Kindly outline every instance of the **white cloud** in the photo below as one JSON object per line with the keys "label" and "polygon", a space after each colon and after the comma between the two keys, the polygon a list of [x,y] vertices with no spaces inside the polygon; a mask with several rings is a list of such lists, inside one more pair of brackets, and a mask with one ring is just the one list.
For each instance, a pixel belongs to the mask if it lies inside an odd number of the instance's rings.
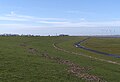
{"label": "white cloud", "polygon": [[[0,23],[0,27],[2,27],[2,25],[5,27],[11,27],[9,26],[13,27],[17,27],[22,28],[22,27],[27,28],[32,28],[36,27],[34,28],[38,27],[36,28],[47,27],[98,27],[113,26],[120,26],[120,21],[113,21],[97,22],[89,22],[85,20],[87,19],[83,18],[80,18],[80,21],[74,22],[68,20],[64,18],[44,18],[36,17],[32,16],[22,15],[17,14],[12,11],[11,12],[11,13],[4,16],[0,16],[0,21],[12,21],[14,22],[19,21],[17,25],[16,23],[14,24],[6,24],[8,23],[4,24],[5,25],[1,24]],[[24,25],[23,23],[24,21]]]}
{"label": "white cloud", "polygon": [[28,19],[22,18],[13,17],[9,17],[3,16],[4,17],[0,17],[0,21],[28,21]]}
{"label": "white cloud", "polygon": [[44,28],[44,26],[33,25],[25,24],[18,24],[14,23],[12,24],[0,24],[0,28],[5,28],[3,27],[12,28]]}
{"label": "white cloud", "polygon": [[23,15],[16,14],[15,12],[11,11],[10,14],[7,14],[3,16],[0,16],[0,21],[14,21],[12,22],[16,21],[14,22],[18,21],[22,22],[20,21],[24,22],[28,21],[29,22],[35,22],[33,23],[37,22],[36,23],[40,21],[65,21],[67,19],[61,18],[43,18],[31,16]]}
{"label": "white cloud", "polygon": [[86,21],[86,19],[84,18],[80,18],[80,21]]}
{"label": "white cloud", "polygon": [[51,24],[69,24],[69,22],[55,22],[43,21],[39,21],[39,23]]}
{"label": "white cloud", "polygon": [[55,22],[43,21],[39,21],[39,23],[43,23],[51,25],[57,27],[107,27],[120,26],[120,21],[115,21],[101,22],[89,22],[85,21],[79,22]]}
{"label": "white cloud", "polygon": [[14,11],[11,11],[10,14],[5,15],[8,16],[16,16],[16,12],[15,14]]}

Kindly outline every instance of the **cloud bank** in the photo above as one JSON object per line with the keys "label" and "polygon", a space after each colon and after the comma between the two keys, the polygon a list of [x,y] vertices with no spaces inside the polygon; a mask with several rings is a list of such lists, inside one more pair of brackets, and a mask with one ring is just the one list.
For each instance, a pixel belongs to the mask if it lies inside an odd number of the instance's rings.
{"label": "cloud bank", "polygon": [[[22,15],[17,14],[12,11],[11,12],[10,14],[3,15],[5,16],[0,16],[0,21],[3,21],[7,23],[4,23],[5,25],[12,21],[11,25],[13,25],[15,22],[15,26],[16,24],[21,25],[26,25],[31,26],[29,25],[33,26],[36,25],[34,26],[38,26],[42,27],[40,26],[46,27],[44,26],[49,27],[51,26],[54,27],[52,26],[57,27],[100,27],[111,26],[109,27],[114,26],[120,26],[120,21],[106,21],[96,22],[84,21],[87,19],[81,18],[80,17],[81,21],[76,21],[78,22],[71,21],[67,19],[63,18],[44,18],[36,17],[32,16]],[[1,22],[0,24],[1,26]],[[10,23],[9,24],[10,26]]]}
{"label": "cloud bank", "polygon": [[21,33],[26,34],[26,33],[29,34],[41,34],[46,35],[50,34],[63,33],[78,34],[80,33],[84,35],[89,33],[94,34],[104,34],[108,33],[109,35],[112,31],[107,30],[110,29],[114,30],[116,27],[117,31],[115,31],[113,32],[117,32],[113,34],[119,34],[119,31],[118,30],[120,30],[120,21],[99,21],[101,22],[88,21],[84,18],[79,18],[82,20],[78,21],[74,21],[74,20],[72,21],[68,19],[64,18],[55,18],[53,17],[49,18],[45,18],[37,17],[26,15],[20,15],[13,12],[9,13],[11,14],[6,14],[2,16],[0,16],[0,22],[1,20],[0,27],[0,32],[3,33],[18,33],[23,34]]}

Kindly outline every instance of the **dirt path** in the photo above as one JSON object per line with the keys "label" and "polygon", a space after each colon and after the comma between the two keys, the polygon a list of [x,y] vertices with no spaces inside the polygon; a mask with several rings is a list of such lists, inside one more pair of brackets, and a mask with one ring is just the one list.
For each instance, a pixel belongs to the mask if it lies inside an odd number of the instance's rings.
{"label": "dirt path", "polygon": [[88,71],[94,69],[91,67],[84,67],[76,64],[68,60],[63,59],[58,57],[53,57],[47,54],[48,53],[43,53],[42,56],[43,57],[54,61],[60,64],[64,64],[68,66],[67,72],[70,74],[74,75],[87,81],[88,82],[108,82],[102,79],[101,78],[101,77],[94,75],[88,73]]}
{"label": "dirt path", "polygon": [[99,58],[90,56],[83,54],[81,54],[74,52],[63,49],[59,47],[54,43],[53,42],[53,47],[58,50],[61,51],[68,53],[69,53],[82,56],[92,59],[98,60],[104,62],[105,62],[113,64],[120,65],[120,63],[109,60]]}

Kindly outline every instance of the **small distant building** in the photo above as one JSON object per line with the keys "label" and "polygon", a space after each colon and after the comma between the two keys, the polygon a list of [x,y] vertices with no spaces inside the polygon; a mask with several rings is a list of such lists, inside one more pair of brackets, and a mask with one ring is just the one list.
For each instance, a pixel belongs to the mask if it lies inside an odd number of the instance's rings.
{"label": "small distant building", "polygon": [[58,36],[68,36],[70,35],[61,34]]}

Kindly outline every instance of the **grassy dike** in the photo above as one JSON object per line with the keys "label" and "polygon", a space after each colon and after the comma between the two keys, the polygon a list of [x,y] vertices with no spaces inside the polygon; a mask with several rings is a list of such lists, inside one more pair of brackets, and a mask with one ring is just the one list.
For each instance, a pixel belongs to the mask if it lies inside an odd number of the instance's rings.
{"label": "grassy dike", "polygon": [[[71,54],[73,53],[68,53],[61,51],[58,50],[53,47],[53,43],[57,43],[57,47],[58,46],[67,50],[68,50],[84,54],[95,56],[90,53],[83,50],[77,49],[73,46],[73,42],[74,43],[85,38],[86,37],[23,37],[15,36],[17,37],[12,36],[10,37],[0,37],[0,81],[3,82],[83,82],[90,81],[81,77],[75,76],[77,75],[70,73],[72,72],[68,72],[69,66],[66,64],[62,62],[61,64],[60,59],[62,60],[69,61],[73,63],[78,65],[80,69],[80,67],[91,68],[90,70],[85,72],[86,75],[86,73],[92,75],[93,75],[102,79],[105,81],[110,82],[119,82],[120,80],[119,78],[120,74],[120,66],[118,65],[116,65],[91,59],[82,56]],[[48,54],[50,57],[51,58],[43,57],[43,54]],[[56,59],[57,58],[60,60],[58,61],[52,59]]]}

